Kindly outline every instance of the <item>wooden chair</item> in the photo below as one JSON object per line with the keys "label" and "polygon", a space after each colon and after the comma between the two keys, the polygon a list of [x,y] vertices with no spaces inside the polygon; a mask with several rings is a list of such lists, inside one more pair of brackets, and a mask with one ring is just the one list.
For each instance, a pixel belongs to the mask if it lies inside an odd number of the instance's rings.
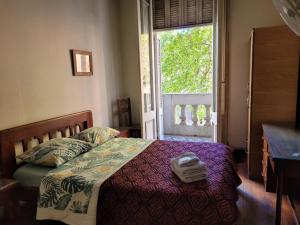
{"label": "wooden chair", "polygon": [[131,105],[130,98],[125,98],[127,99],[118,99],[117,102],[118,108],[119,128],[118,128],[121,132],[122,133],[126,134],[127,133],[129,137],[133,137],[137,138],[141,137],[141,129],[140,125],[134,125],[132,124],[131,109]]}

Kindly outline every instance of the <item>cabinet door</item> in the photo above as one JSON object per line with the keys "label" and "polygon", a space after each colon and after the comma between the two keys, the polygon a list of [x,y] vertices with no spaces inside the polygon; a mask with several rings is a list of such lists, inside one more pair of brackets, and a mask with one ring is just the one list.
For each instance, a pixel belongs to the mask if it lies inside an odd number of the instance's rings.
{"label": "cabinet door", "polygon": [[249,173],[250,177],[256,179],[261,178],[262,142],[261,138],[263,134],[262,127],[262,122],[295,122],[296,114],[297,88],[298,79],[299,49],[299,37],[295,34],[286,26],[278,26],[280,27],[260,28],[254,29],[252,64],[252,78],[250,84],[250,105],[249,140]]}
{"label": "cabinet door", "polygon": [[153,41],[152,18],[152,0],[140,0],[140,33],[139,37],[140,55],[141,87],[142,117],[142,137],[148,139],[156,139],[157,136],[156,131],[156,116],[155,93],[155,82],[153,60]]}

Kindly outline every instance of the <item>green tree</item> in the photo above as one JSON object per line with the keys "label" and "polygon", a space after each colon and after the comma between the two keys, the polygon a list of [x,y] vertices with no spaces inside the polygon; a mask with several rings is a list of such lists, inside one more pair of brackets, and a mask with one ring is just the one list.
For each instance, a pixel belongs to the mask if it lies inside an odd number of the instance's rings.
{"label": "green tree", "polygon": [[212,93],[212,65],[213,61],[212,56],[213,34],[213,30],[212,26],[202,26],[204,27],[199,27],[163,32],[159,33],[159,37],[161,45],[161,58],[162,80],[162,89],[163,93]]}

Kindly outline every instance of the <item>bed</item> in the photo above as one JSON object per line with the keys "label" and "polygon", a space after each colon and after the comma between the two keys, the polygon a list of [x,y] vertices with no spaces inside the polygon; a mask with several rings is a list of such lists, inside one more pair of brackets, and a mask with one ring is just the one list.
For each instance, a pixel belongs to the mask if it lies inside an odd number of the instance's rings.
{"label": "bed", "polygon": [[[97,225],[111,225],[158,224],[171,225],[178,224],[183,225],[187,224],[208,225],[234,225],[238,216],[238,210],[236,204],[238,197],[237,187],[241,181],[236,173],[232,159],[232,151],[226,145],[210,143],[172,142],[156,140],[140,154],[130,161],[104,182],[100,188],[97,212]],[[0,132],[1,162],[1,176],[11,178],[15,173],[17,169],[25,165],[15,163],[15,143],[21,142],[25,151],[29,141],[34,137],[41,143],[46,133],[51,139],[56,131],[61,131],[62,136],[67,136],[67,129],[72,136],[76,131],[76,127],[82,130],[93,126],[91,110],[77,113],[5,130]],[[169,159],[185,151],[193,152],[208,165],[208,180],[187,184],[183,183],[171,172]],[[34,185],[26,184],[20,186],[18,191],[20,200],[36,203],[38,194],[38,175]],[[38,168],[26,168],[29,173]]]}

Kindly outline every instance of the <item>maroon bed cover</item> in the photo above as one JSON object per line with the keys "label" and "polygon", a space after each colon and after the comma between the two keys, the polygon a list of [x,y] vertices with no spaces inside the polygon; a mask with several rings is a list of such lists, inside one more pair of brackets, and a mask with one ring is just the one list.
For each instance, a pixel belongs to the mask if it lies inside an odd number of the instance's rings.
{"label": "maroon bed cover", "polygon": [[[238,197],[237,187],[241,182],[234,168],[232,157],[232,152],[227,146],[220,144],[200,142],[202,143],[158,141],[155,141],[143,152],[127,164],[106,181],[102,184],[99,197],[97,223],[99,225],[154,225],[158,224],[165,225],[230,225],[235,224],[238,216],[238,212],[236,204]],[[170,168],[170,158],[174,157],[186,151],[194,152],[199,158],[207,164],[208,168],[208,180],[186,184],[180,181],[172,172]]]}

